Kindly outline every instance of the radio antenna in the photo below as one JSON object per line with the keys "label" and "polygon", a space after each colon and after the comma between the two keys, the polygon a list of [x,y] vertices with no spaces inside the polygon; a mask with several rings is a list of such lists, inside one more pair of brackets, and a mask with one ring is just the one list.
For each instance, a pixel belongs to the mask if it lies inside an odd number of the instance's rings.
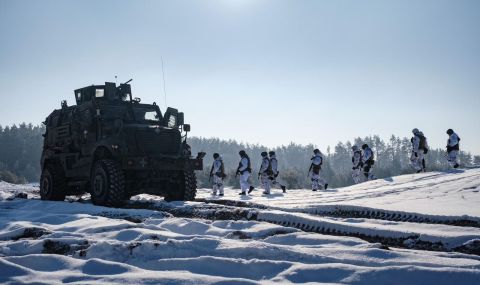
{"label": "radio antenna", "polygon": [[161,56],[162,73],[163,82],[164,98],[164,103],[166,109],[167,107],[167,98],[166,89],[165,76],[164,67],[163,56]]}

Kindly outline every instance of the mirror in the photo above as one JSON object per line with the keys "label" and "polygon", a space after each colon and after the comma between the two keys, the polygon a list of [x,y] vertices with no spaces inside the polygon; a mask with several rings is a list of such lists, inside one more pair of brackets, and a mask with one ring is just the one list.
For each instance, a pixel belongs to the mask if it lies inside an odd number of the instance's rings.
{"label": "mirror", "polygon": [[184,124],[183,126],[183,130],[186,132],[190,132],[191,128],[189,124]]}

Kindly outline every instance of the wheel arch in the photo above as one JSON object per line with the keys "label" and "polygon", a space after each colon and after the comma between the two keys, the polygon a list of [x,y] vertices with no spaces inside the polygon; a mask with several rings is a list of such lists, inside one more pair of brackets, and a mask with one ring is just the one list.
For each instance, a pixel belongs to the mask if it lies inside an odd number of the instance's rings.
{"label": "wheel arch", "polygon": [[[105,159],[113,159],[113,155],[110,149],[105,145],[100,145],[96,147],[92,154],[93,159],[92,163],[93,163],[98,160]],[[92,165],[93,167],[93,164]]]}

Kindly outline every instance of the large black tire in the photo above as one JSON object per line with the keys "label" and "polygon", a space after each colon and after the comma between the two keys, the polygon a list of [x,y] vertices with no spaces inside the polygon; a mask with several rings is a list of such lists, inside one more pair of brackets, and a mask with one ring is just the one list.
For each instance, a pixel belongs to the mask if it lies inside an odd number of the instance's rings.
{"label": "large black tire", "polygon": [[121,205],[125,202],[126,193],[125,192],[125,179],[124,174],[119,165],[115,160],[107,159],[102,159],[95,163],[92,169],[90,181],[91,189],[91,197],[93,204],[112,207],[117,207]]}
{"label": "large black tire", "polygon": [[165,201],[192,201],[195,199],[196,193],[197,182],[195,174],[193,171],[185,171],[180,174],[179,181],[170,187],[169,192],[165,197]]}
{"label": "large black tire", "polygon": [[183,196],[183,200],[187,201],[191,201],[195,200],[197,188],[197,182],[195,173],[193,171],[189,171],[184,173],[185,180]]}
{"label": "large black tire", "polygon": [[42,200],[63,201],[65,200],[67,187],[66,179],[61,168],[55,166],[51,164],[47,164],[42,171],[40,182],[40,196]]}

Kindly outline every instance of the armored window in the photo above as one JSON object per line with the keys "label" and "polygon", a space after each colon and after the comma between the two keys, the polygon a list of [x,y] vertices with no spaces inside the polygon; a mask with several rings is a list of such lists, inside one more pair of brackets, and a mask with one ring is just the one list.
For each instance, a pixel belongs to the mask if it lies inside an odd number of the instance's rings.
{"label": "armored window", "polygon": [[157,112],[154,109],[153,111],[149,111],[145,112],[145,114],[144,119],[147,120],[151,120],[153,121],[158,120]]}
{"label": "armored window", "polygon": [[98,98],[104,97],[104,89],[96,89],[95,92],[95,97]]}
{"label": "armored window", "polygon": [[170,115],[168,121],[167,126],[171,128],[177,127],[176,126],[176,116],[174,115]]}

